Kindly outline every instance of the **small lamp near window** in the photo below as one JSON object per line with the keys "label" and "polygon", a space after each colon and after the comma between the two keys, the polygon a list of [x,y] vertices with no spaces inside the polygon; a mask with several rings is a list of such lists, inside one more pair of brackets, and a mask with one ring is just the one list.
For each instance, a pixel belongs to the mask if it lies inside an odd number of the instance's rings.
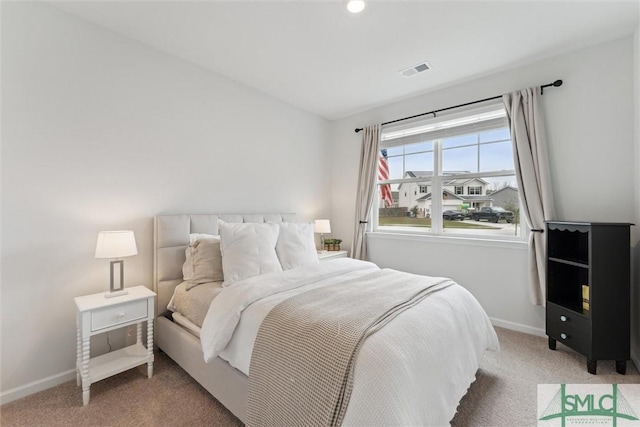
{"label": "small lamp near window", "polygon": [[[122,258],[138,254],[133,230],[123,230],[119,231],[99,231],[95,254],[95,258],[109,258],[113,260],[110,263],[110,291],[104,294],[106,298],[129,294],[124,288],[124,270]],[[119,264],[119,283],[116,288],[114,281],[115,277],[115,265]]]}
{"label": "small lamp near window", "polygon": [[331,233],[330,220],[326,219],[315,219],[314,233],[320,234],[321,245],[321,249],[317,252],[323,253],[325,252],[324,247],[325,249],[324,240],[324,233]]}

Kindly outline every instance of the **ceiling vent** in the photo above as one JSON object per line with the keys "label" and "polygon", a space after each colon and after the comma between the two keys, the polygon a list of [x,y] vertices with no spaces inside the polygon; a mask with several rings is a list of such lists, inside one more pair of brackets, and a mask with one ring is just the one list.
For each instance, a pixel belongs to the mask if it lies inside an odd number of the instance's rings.
{"label": "ceiling vent", "polygon": [[399,72],[405,77],[411,77],[418,74],[428,70],[431,68],[429,64],[427,62],[423,62],[418,64],[402,70]]}

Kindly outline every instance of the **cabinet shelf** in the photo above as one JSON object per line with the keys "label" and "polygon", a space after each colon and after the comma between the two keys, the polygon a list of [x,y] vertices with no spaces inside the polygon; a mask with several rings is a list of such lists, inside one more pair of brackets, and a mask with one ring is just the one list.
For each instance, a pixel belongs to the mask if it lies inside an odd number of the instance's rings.
{"label": "cabinet shelf", "polygon": [[548,260],[554,262],[561,263],[577,267],[589,269],[589,265],[585,263],[579,261],[564,259],[552,257],[548,257]]}
{"label": "cabinet shelf", "polygon": [[548,242],[548,258],[556,260],[570,260],[579,264],[589,265],[589,254],[588,250],[589,244],[589,238],[588,227],[580,226],[569,227],[563,224],[564,227],[552,226],[550,222],[547,236]]}
{"label": "cabinet shelf", "polygon": [[152,356],[144,345],[138,343],[130,346],[101,355],[90,359],[90,376],[91,384],[108,377],[146,363],[152,362]]}

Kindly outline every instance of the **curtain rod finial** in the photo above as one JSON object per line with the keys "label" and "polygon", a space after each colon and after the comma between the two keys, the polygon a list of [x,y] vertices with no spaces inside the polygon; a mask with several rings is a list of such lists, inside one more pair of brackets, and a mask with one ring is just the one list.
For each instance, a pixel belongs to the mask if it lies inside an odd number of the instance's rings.
{"label": "curtain rod finial", "polygon": [[553,85],[554,87],[558,87],[562,85],[563,83],[563,81],[559,79],[555,81],[554,81]]}
{"label": "curtain rod finial", "polygon": [[358,133],[362,130],[364,129],[361,128],[356,128],[355,131],[355,133]]}

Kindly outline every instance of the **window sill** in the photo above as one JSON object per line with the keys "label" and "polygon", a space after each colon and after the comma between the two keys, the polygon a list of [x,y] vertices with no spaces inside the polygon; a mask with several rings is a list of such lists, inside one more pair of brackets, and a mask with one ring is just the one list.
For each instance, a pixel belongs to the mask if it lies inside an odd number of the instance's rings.
{"label": "window sill", "polygon": [[527,242],[519,240],[506,240],[486,238],[477,238],[454,236],[438,236],[413,233],[385,232],[377,231],[366,233],[367,238],[376,239],[400,240],[409,241],[418,241],[441,244],[449,244],[469,246],[473,246],[527,250],[528,246]]}

